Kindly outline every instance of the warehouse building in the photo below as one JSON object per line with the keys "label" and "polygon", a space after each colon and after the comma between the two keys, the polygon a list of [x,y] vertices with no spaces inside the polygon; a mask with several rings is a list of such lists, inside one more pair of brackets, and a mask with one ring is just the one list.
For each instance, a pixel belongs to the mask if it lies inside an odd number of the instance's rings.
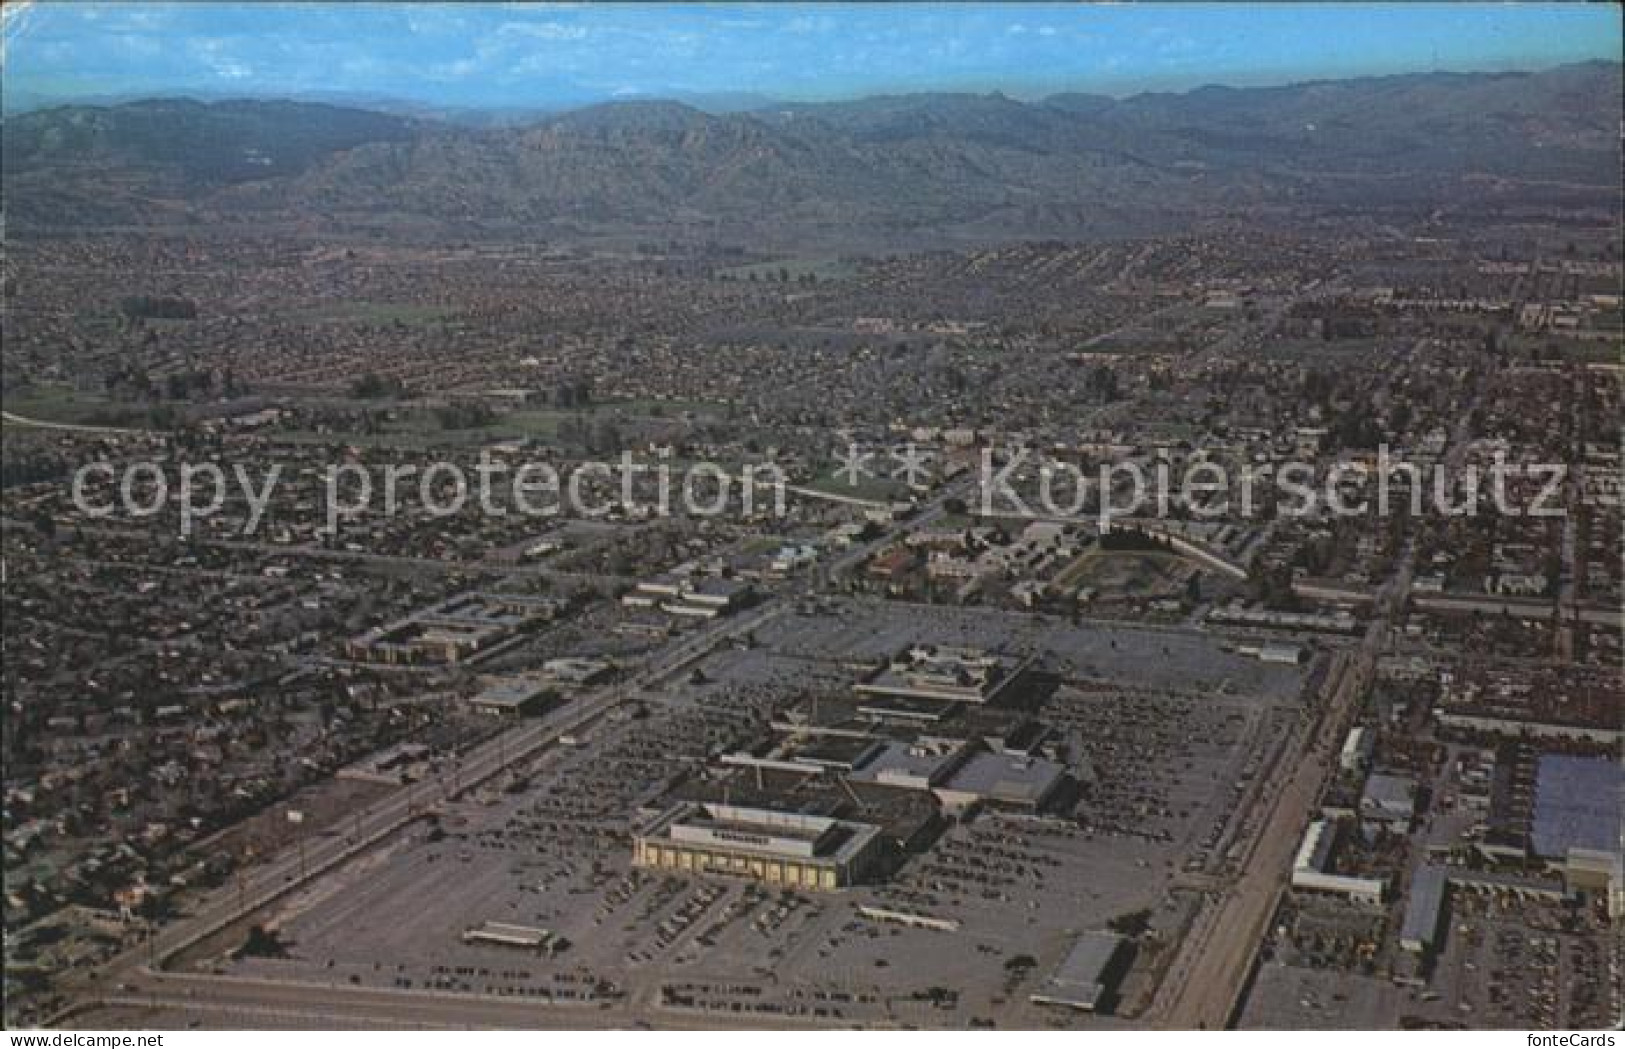
{"label": "warehouse building", "polygon": [[1530,842],[1531,851],[1563,875],[1569,893],[1582,893],[1605,900],[1611,917],[1625,915],[1625,841],[1622,837],[1622,794],[1625,790],[1625,768],[1614,758],[1543,754],[1537,764]]}
{"label": "warehouse building", "polygon": [[1399,939],[1401,949],[1418,954],[1430,953],[1438,944],[1448,886],[1448,871],[1444,868],[1432,865],[1425,865],[1418,869],[1412,879]]}
{"label": "warehouse building", "polygon": [[1058,968],[1029,999],[1036,1004],[1061,1006],[1088,1012],[1104,1012],[1109,1010],[1119,982],[1127,965],[1123,939],[1110,933],[1092,932],[1080,935]]}
{"label": "warehouse building", "polygon": [[1564,859],[1571,849],[1617,851],[1620,846],[1621,824],[1621,792],[1625,785],[1625,771],[1618,761],[1608,758],[1545,754],[1539,758],[1536,774],[1531,841],[1532,852],[1545,859]]}

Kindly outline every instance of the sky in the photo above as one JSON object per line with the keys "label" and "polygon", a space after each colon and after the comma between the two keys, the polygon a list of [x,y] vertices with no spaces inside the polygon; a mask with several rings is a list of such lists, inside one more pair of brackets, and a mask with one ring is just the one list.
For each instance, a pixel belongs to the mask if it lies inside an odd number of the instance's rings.
{"label": "sky", "polygon": [[1145,90],[1181,90],[1210,83],[1246,85],[1412,71],[1536,69],[1595,58],[1617,60],[1621,50],[1621,8],[1615,4],[906,4],[769,4],[95,3],[38,0],[4,4],[3,78],[8,109],[34,101],[133,95],[336,96],[391,98],[451,106],[543,109],[615,98],[756,95],[788,100],[817,100],[927,90],[1000,91],[1023,98],[1072,89],[1119,95]]}

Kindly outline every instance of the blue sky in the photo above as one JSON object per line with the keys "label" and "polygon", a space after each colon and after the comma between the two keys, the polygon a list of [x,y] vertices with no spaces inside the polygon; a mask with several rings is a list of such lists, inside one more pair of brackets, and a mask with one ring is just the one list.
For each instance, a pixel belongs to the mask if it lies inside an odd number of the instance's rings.
{"label": "blue sky", "polygon": [[1199,4],[1025,5],[804,4],[608,5],[574,4],[108,4],[37,1],[5,5],[4,85],[11,105],[23,99],[187,92],[238,95],[329,93],[386,96],[452,105],[522,107],[567,105],[613,97],[687,97],[744,92],[795,100],[921,90],[999,90],[1022,96],[1077,89],[1116,94],[1221,83],[1241,85],[1386,72],[1541,68],[1592,58],[1618,59],[1622,13],[1616,4],[1203,5]]}

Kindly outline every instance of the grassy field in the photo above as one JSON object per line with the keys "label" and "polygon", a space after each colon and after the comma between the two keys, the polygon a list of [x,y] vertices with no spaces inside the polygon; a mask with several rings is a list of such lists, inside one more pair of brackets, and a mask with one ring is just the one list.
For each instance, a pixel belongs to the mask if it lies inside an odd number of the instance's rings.
{"label": "grassy field", "polygon": [[1174,554],[1133,551],[1106,551],[1097,547],[1086,551],[1055,578],[1055,586],[1060,589],[1082,586],[1093,587],[1104,595],[1138,596],[1160,591],[1176,590],[1190,570],[1189,564]]}
{"label": "grassy field", "polygon": [[[81,392],[66,385],[38,385],[19,392],[5,391],[0,397],[0,405],[6,412],[37,421],[74,425],[125,427],[139,428],[149,425],[151,408],[117,403],[99,395]],[[7,426],[27,425],[7,422]]]}
{"label": "grassy field", "polygon": [[687,416],[721,418],[726,415],[727,405],[712,402],[681,400],[633,399],[632,400],[604,402],[593,405],[588,411],[613,416],[618,415],[630,418],[680,418]]}
{"label": "grassy field", "polygon": [[804,487],[817,491],[866,501],[889,502],[905,499],[910,495],[908,487],[901,482],[882,477],[860,477],[856,485],[850,483],[845,475],[836,476],[838,467],[833,467],[828,471],[820,474],[807,482]]}

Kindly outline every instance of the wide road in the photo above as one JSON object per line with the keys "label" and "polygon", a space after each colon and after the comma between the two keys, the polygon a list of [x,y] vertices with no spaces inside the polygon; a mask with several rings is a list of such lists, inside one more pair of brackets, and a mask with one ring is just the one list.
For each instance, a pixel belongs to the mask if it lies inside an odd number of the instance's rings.
{"label": "wide road", "polygon": [[1340,743],[1352,726],[1387,639],[1390,616],[1403,605],[1409,588],[1412,551],[1406,548],[1397,571],[1379,597],[1377,613],[1356,653],[1339,653],[1326,683],[1327,700],[1314,727],[1306,734],[1297,761],[1276,771],[1260,795],[1271,808],[1252,842],[1241,875],[1214,905],[1204,908],[1162,982],[1148,1018],[1160,1026],[1173,1029],[1224,1028],[1234,1017],[1256,952],[1287,883],[1299,842],[1335,761]]}
{"label": "wide road", "polygon": [[175,1023],[181,1016],[197,1020],[203,1027],[289,1028],[448,1029],[623,1029],[635,1026],[672,1029],[715,1028],[771,1030],[797,1026],[826,1027],[828,1018],[769,1015],[759,1017],[657,1009],[624,1001],[590,1004],[465,993],[461,994],[333,984],[162,973],[143,980],[140,990],[112,991],[97,1002],[60,1014],[56,1026],[95,1021],[102,1010],[155,1010],[154,1023]]}
{"label": "wide road", "polygon": [[[1415,553],[1414,541],[1409,540],[1397,559],[1395,572],[1375,596],[1369,630],[1353,657],[1341,654],[1326,682],[1327,698],[1320,715],[1299,749],[1297,761],[1274,772],[1260,797],[1274,797],[1263,824],[1253,839],[1241,873],[1230,890],[1201,910],[1158,988],[1146,1018],[1160,1026],[1173,1029],[1222,1028],[1235,1019],[1255,956],[1282,895],[1286,890],[1297,847],[1332,768],[1339,745],[1356,718],[1395,619],[1404,612],[1410,591]],[[1441,467],[1452,477],[1460,472],[1471,444],[1470,419],[1477,402],[1477,389],[1470,391]]]}

